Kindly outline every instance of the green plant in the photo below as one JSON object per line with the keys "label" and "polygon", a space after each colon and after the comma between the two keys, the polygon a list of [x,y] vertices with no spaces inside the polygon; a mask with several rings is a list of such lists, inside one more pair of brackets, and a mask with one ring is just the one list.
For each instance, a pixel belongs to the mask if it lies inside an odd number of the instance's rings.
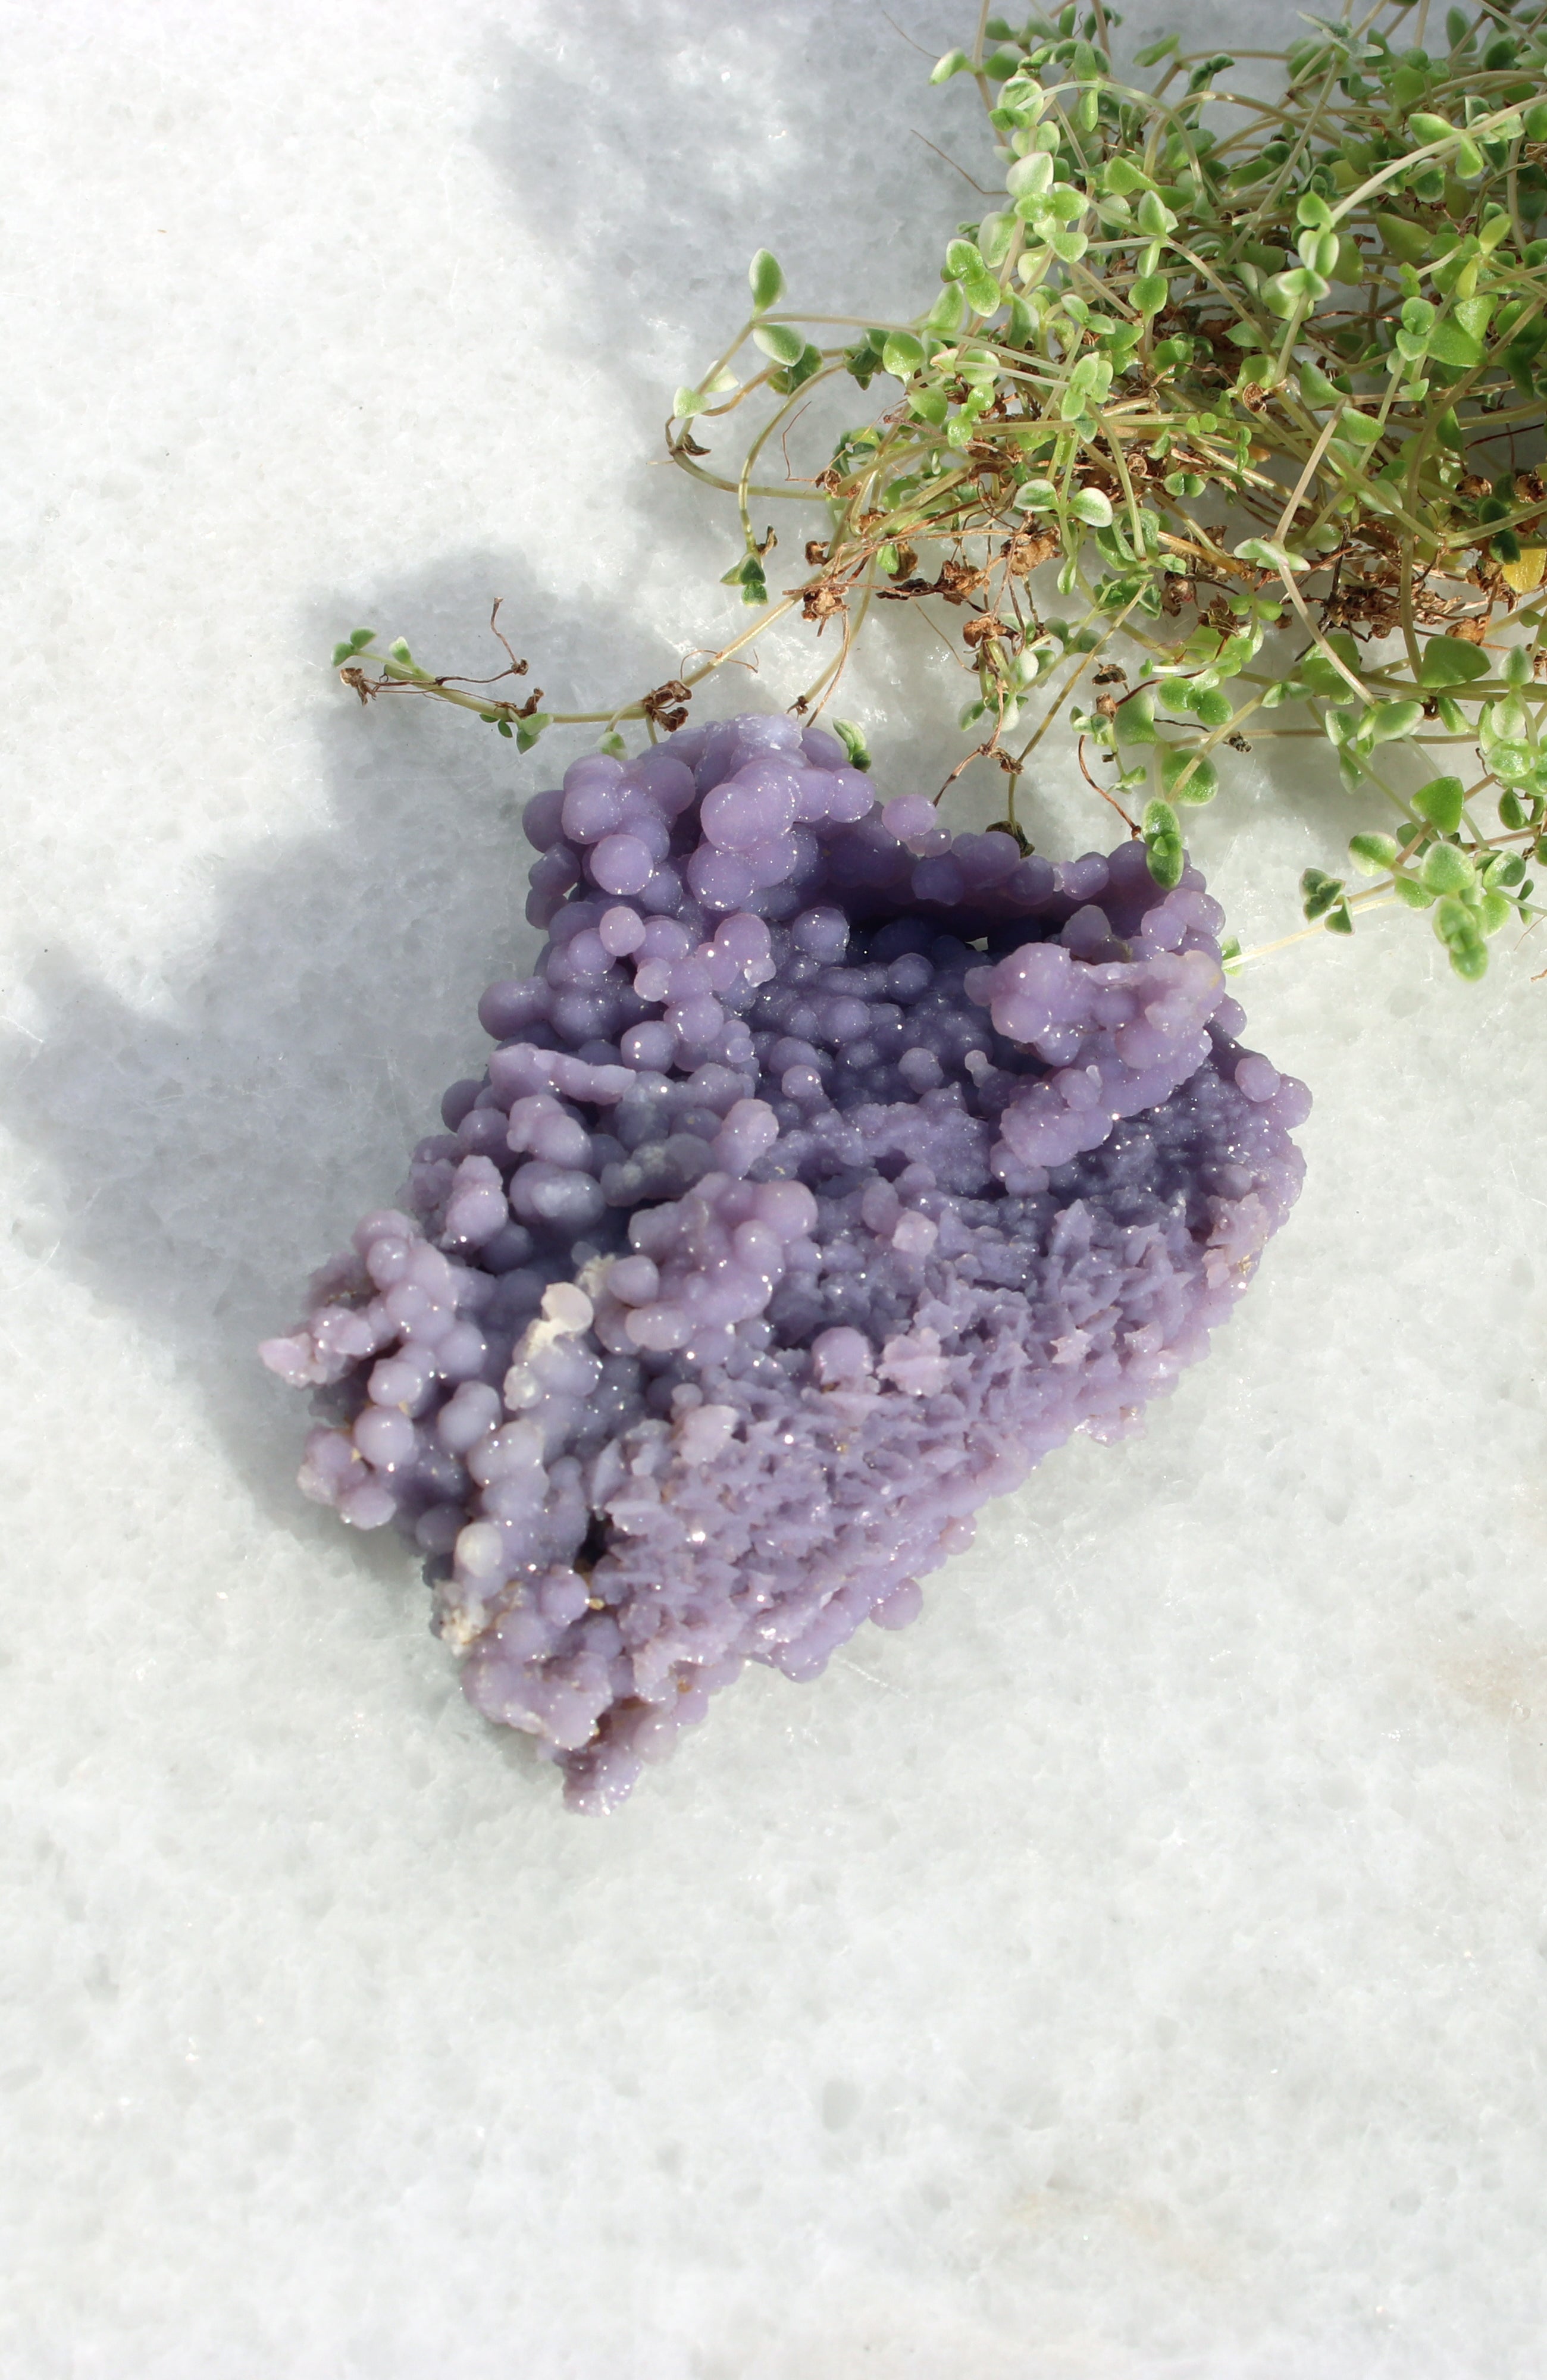
{"label": "green plant", "polygon": [[[614,750],[623,723],[679,724],[696,686],[785,613],[837,630],[835,649],[792,707],[812,716],[831,701],[855,642],[884,601],[922,606],[944,630],[968,675],[966,754],[1005,772],[1008,823],[1042,737],[1067,714],[1088,781],[1144,837],[1157,880],[1174,883],[1183,862],[1178,807],[1212,800],[1244,735],[1324,740],[1346,786],[1369,792],[1376,812],[1349,852],[1367,886],[1313,868],[1300,888],[1309,925],[1342,933],[1385,900],[1426,910],[1459,976],[1480,978],[1492,935],[1539,915],[1528,868],[1547,859],[1547,753],[1542,745],[1547,501],[1541,434],[1547,372],[1547,6],[1484,2],[1423,46],[1428,1],[1318,19],[1283,54],[1284,89],[1267,101],[1228,89],[1229,56],[1184,53],[1175,33],[1138,54],[1146,89],[1114,66],[1111,14],[1095,1],[1017,28],[984,12],[972,46],[940,60],[934,80],[969,73],[981,92],[1005,185],[996,204],[949,239],[936,300],[910,322],[803,318],[766,250],[751,265],[752,310],[699,382],[677,392],[666,438],[673,461],[737,504],[741,549],[725,575],[759,616],[748,632],[680,679],[610,706],[551,713],[431,673],[362,629],[334,658],[362,700],[396,686],[461,704],[527,748],[553,721],[594,721]],[[847,379],[872,407],[806,481],[757,476],[817,382]],[[770,591],[773,532],[756,533],[753,507],[782,501],[822,508],[797,583]],[[734,474],[714,469],[707,435],[753,407],[758,425]]]}

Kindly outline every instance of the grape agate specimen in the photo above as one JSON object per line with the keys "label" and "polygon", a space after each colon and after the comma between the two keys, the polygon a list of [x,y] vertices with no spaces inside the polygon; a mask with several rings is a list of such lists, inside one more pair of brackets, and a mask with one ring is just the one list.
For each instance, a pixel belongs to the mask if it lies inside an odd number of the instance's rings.
{"label": "grape agate specimen", "polygon": [[494,1047],[482,1074],[445,1094],[443,1132],[417,1147],[401,1209],[372,1214],[315,1281],[307,1322],[262,1350],[275,1373],[317,1393],[300,1486],[358,1528],[395,1523],[426,1555],[436,1622],[481,1712],[533,1735],[578,1810],[610,1809],[751,1658],[805,1681],[868,1619],[895,1629],[920,1610],[919,1577],[971,1542],[974,1512],[1078,1429],[1114,1438],[1205,1348],[1298,1192],[1303,1164],[1288,1135],[1310,1106],[1305,1087],[1242,1048],[1216,942],[1223,917],[1194,868],[1163,892],[1138,842],[1054,866],[1001,832],[948,834],[922,796],[886,802],[825,733],[772,715],[682,732],[631,762],[588,757],[528,805],[532,919],[549,937],[535,975],[490,986],[479,1013]]}

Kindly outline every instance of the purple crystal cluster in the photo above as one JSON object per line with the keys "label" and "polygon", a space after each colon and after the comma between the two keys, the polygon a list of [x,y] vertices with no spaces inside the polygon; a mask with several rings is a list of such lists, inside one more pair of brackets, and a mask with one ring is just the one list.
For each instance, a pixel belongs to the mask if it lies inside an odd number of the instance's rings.
{"label": "purple crystal cluster", "polygon": [[808,1680],[865,1620],[897,1628],[920,1609],[919,1576],[971,1542],[974,1512],[1077,1429],[1115,1437],[1204,1349],[1297,1193],[1306,1089],[1241,1046],[1216,941],[1223,917],[1194,868],[1163,892],[1139,842],[1055,867],[1002,832],[949,834],[922,796],[881,804],[834,738],[779,715],[684,731],[633,761],[584,758],[525,812],[537,857],[527,914],[549,937],[535,975],[491,986],[479,1014],[495,1046],[483,1073],[446,1093],[444,1133],[418,1146],[402,1209],[372,1213],[315,1282],[307,1322],[262,1351],[282,1378],[318,1392],[300,1485],[359,1528],[395,1522],[426,1555],[439,1628],[481,1712],[532,1734],[580,1810],[611,1808],[751,1658]]}

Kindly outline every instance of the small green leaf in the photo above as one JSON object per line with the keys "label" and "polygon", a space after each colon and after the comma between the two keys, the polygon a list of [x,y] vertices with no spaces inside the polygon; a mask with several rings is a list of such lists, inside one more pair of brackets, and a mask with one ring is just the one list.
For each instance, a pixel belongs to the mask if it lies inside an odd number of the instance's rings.
{"label": "small green leaf", "polygon": [[1536,766],[1536,757],[1526,744],[1501,743],[1488,747],[1485,756],[1493,773],[1504,783],[1523,783],[1533,776]]}
{"label": "small green leaf", "polygon": [[853,722],[834,720],[832,723],[834,732],[844,747],[850,765],[859,770],[868,771],[871,766],[871,759],[863,729]]}
{"label": "small green leaf", "polygon": [[875,371],[882,367],[882,359],[880,352],[868,338],[852,348],[845,350],[845,367],[861,389],[868,388]]}
{"label": "small green leaf", "polygon": [[1480,362],[1484,352],[1481,343],[1456,322],[1441,321],[1429,336],[1429,351],[1441,362],[1455,369],[1468,370]]}
{"label": "small green leaf", "polygon": [[1417,144],[1425,146],[1444,140],[1454,132],[1455,128],[1443,115],[1426,112],[1415,112],[1407,118],[1407,128]]}
{"label": "small green leaf", "polygon": [[1475,869],[1468,856],[1451,843],[1436,843],[1424,854],[1419,873],[1423,887],[1437,896],[1457,896],[1472,889],[1475,881]]}
{"label": "small green leaf", "polygon": [[789,365],[771,373],[769,385],[777,393],[787,394],[802,385],[821,369],[822,361],[822,350],[811,343],[806,343],[797,359]]}
{"label": "small green leaf", "polygon": [[765,605],[769,599],[761,554],[758,550],[748,552],[722,577],[721,584],[740,586],[743,602],[755,606]]}
{"label": "small green leaf", "polygon": [[1481,732],[1485,742],[1517,742],[1524,740],[1529,733],[1529,713],[1515,694],[1488,706],[1481,717]]}
{"label": "small green leaf", "polygon": [[761,313],[775,303],[784,293],[785,282],[783,273],[774,256],[765,249],[760,249],[755,254],[749,270],[749,282],[755,309]]}
{"label": "small green leaf", "polygon": [[1299,377],[1300,393],[1305,402],[1311,407],[1329,407],[1337,404],[1341,394],[1327,376],[1313,363],[1309,361],[1301,366]]}
{"label": "small green leaf", "polygon": [[388,648],[390,658],[401,664],[408,666],[415,666],[410,650],[405,638],[399,638]]}
{"label": "small green leaf", "polygon": [[1413,810],[1443,835],[1452,835],[1457,832],[1461,822],[1464,791],[1461,779],[1452,776],[1442,776],[1430,781],[1410,798]]}
{"label": "small green leaf", "polygon": [[673,406],[673,419],[687,420],[692,418],[705,409],[706,400],[700,392],[688,386],[681,386],[676,391]]}
{"label": "small green leaf", "polygon": [[1144,318],[1149,319],[1159,313],[1169,300],[1169,284],[1164,276],[1156,273],[1139,276],[1133,284],[1129,295],[1135,311]]}
{"label": "small green leaf", "polygon": [[1344,880],[1334,879],[1321,869],[1310,868],[1303,871],[1300,881],[1303,914],[1309,923],[1318,922],[1345,897]]}
{"label": "small green leaf", "polygon": [[367,628],[357,628],[352,631],[348,641],[351,649],[358,652],[373,642],[377,632]]}
{"label": "small green leaf", "polygon": [[1017,218],[1011,212],[997,212],[986,215],[980,225],[978,245],[986,265],[992,269],[1003,263],[1013,242],[1017,226]]}
{"label": "small green leaf", "polygon": [[1092,487],[1078,488],[1070,496],[1068,509],[1078,519],[1090,527],[1104,528],[1112,524],[1114,514],[1110,499],[1102,492]]}
{"label": "small green leaf", "polygon": [[778,363],[787,367],[800,360],[807,344],[802,334],[791,325],[781,323],[767,323],[757,326],[752,334],[755,344]]}
{"label": "small green leaf", "polygon": [[1467,684],[1489,674],[1490,662],[1476,646],[1446,635],[1431,636],[1424,646],[1419,681],[1426,690]]}
{"label": "small green leaf", "polygon": [[891,375],[902,380],[908,378],[924,362],[924,349],[921,342],[910,333],[894,333],[888,334],[883,345],[883,358],[884,369]]}
{"label": "small green leaf", "polygon": [[1297,245],[1302,264],[1310,272],[1324,278],[1334,273],[1339,261],[1340,242],[1334,230],[1305,231]]}
{"label": "small green leaf", "polygon": [[1368,876],[1377,876],[1390,870],[1398,860],[1400,846],[1390,835],[1370,832],[1357,834],[1350,839],[1349,847],[1350,855],[1361,873]]}
{"label": "small green leaf", "polygon": [[518,721],[516,726],[516,737],[518,748],[523,753],[530,749],[552,722],[550,715],[539,711]]}
{"label": "small green leaf", "polygon": [[1369,740],[1374,744],[1407,737],[1423,718],[1423,705],[1414,699],[1380,703],[1374,707],[1367,729]]}
{"label": "small green leaf", "polygon": [[1163,202],[1153,189],[1146,189],[1139,200],[1136,215],[1139,227],[1148,239],[1161,239],[1176,228],[1177,217]]}
{"label": "small green leaf", "polygon": [[1265,285],[1264,296],[1270,310],[1282,319],[1286,318],[1295,306],[1324,298],[1328,293],[1329,284],[1318,271],[1302,265],[1277,275]]}
{"label": "small green leaf", "polygon": [[1147,839],[1147,857],[1150,873],[1157,884],[1163,889],[1172,889],[1179,882],[1187,864],[1185,844],[1178,839]]}
{"label": "small green leaf", "polygon": [[1434,237],[1426,227],[1389,212],[1378,212],[1375,219],[1387,252],[1401,261],[1419,266],[1430,259]]}
{"label": "small green leaf", "polygon": [[1164,753],[1162,764],[1162,781],[1166,794],[1175,800],[1192,805],[1202,805],[1212,799],[1218,792],[1218,773],[1212,760],[1199,753],[1183,748],[1172,747]]}
{"label": "small green leaf", "polygon": [[1252,537],[1241,541],[1234,550],[1236,558],[1251,562],[1281,573],[1301,573],[1314,566],[1310,557],[1293,553],[1272,540]]}
{"label": "small green leaf", "polygon": [[941,84],[961,71],[972,71],[972,62],[967,53],[958,48],[944,54],[932,68],[930,79],[932,84]]}
{"label": "small green leaf", "polygon": [[1478,931],[1477,917],[1467,902],[1448,894],[1437,898],[1432,924],[1437,936],[1443,940],[1466,937]]}
{"label": "small green leaf", "polygon": [[1186,865],[1186,854],[1178,815],[1167,801],[1153,799],[1146,807],[1141,822],[1150,872],[1156,883],[1168,891],[1179,882]]}
{"label": "small green leaf", "polygon": [[615,730],[604,735],[599,739],[597,748],[602,754],[622,759],[627,758],[627,744],[621,734]]}
{"label": "small green leaf", "polygon": [[1478,980],[1487,969],[1487,950],[1478,918],[1461,901],[1443,897],[1435,905],[1433,922],[1436,936],[1446,945],[1454,970],[1466,980]]}
{"label": "small green leaf", "polygon": [[1138,689],[1120,703],[1115,715],[1115,724],[1119,737],[1125,744],[1153,744],[1156,740],[1154,722],[1155,695],[1153,687],[1147,686]]}
{"label": "small green leaf", "polygon": [[1046,152],[1035,151],[1010,164],[1005,176],[1006,190],[1017,200],[1044,198],[1051,189],[1055,176],[1055,160]]}

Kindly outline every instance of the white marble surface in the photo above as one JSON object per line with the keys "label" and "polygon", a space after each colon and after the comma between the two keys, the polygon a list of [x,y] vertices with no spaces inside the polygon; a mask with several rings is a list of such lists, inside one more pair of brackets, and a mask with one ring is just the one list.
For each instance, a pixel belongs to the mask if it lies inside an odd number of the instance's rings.
{"label": "white marble surface", "polygon": [[[564,1815],[551,1779],[466,1710],[400,1552],[346,1536],[292,1490],[300,1413],[250,1358],[311,1264],[399,1180],[404,1149],[480,1043],[470,1002],[521,941],[513,810],[535,769],[461,720],[347,704],[323,665],[333,635],[364,617],[449,662],[473,654],[497,593],[549,693],[643,680],[725,632],[725,524],[652,458],[665,392],[704,361],[762,239],[813,306],[917,304],[968,190],[910,132],[968,148],[970,94],[927,92],[924,63],[868,0],[688,7],[684,0],[386,0],[372,8],[3,0],[6,223],[4,1075],[6,1441],[0,2371],[26,2380],[1515,2380],[1542,2368],[1547,2001],[1542,1001],[1529,948],[1467,991],[1406,917],[1265,964],[1249,988],[1254,1038],[1316,1087],[1306,1198],[1231,1330],[1138,1442],[1056,1459],[933,1586],[916,1629],[858,1645],[814,1688],[753,1676],[614,1822]],[[1293,877],[1348,831],[1336,792],[1260,764],[1261,747],[1198,837],[1249,941],[1293,924]],[[895,642],[854,688],[893,790],[932,781],[951,687],[923,649]],[[947,0],[891,9],[932,54],[960,35]],[[1060,782],[1045,814],[1080,848],[1091,821]],[[1194,17],[1205,36],[1271,21],[1259,5]],[[762,693],[793,683],[771,640]]]}

